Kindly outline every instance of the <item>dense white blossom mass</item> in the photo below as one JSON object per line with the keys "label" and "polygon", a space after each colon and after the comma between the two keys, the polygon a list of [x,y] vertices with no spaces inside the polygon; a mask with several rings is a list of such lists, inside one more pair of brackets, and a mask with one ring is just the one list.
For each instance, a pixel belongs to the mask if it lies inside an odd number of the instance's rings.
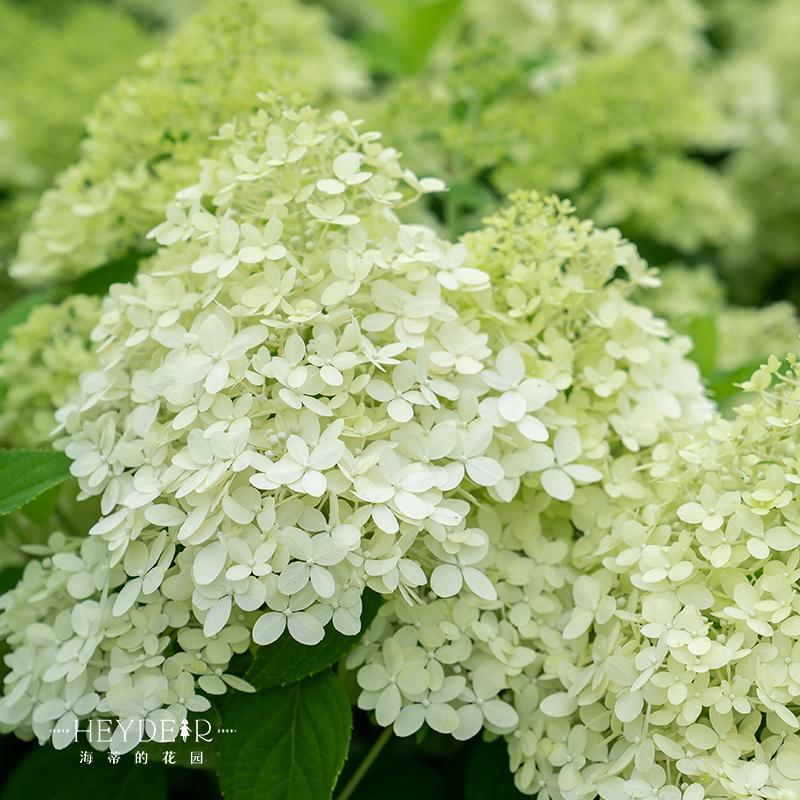
{"label": "dense white blossom mass", "polygon": [[[755,769],[718,750],[725,730],[753,737],[756,710],[773,726],[794,725],[792,673],[758,666],[775,658],[765,640],[779,626],[789,648],[791,594],[769,566],[771,554],[792,549],[800,534],[771,518],[795,508],[780,459],[764,470],[757,457],[731,455],[717,444],[750,436],[752,452],[789,436],[799,417],[796,402],[768,413],[756,406],[735,424],[713,419],[695,366],[684,357],[692,345],[627,296],[657,281],[630,243],[573,216],[568,203],[521,192],[481,229],[451,244],[424,226],[400,224],[394,209],[442,183],[401,169],[398,153],[339,112],[327,115],[262,94],[263,109],[247,121],[223,125],[219,155],[203,162],[199,182],[180,191],[151,235],[163,247],[133,284],[113,285],[92,335],[97,363],[57,415],[83,496],[99,496],[103,515],[85,539],[55,534],[1,602],[0,631],[11,646],[0,727],[66,747],[75,721],[109,713],[125,720],[176,720],[209,707],[206,695],[251,688],[227,667],[234,655],[288,636],[313,647],[331,626],[348,635],[360,631],[362,593],[369,587],[388,600],[347,664],[358,671],[359,704],[402,736],[428,726],[465,740],[483,729],[506,738],[519,789],[559,797],[649,797],[701,798],[694,788],[736,787]],[[119,735],[109,746],[121,752],[139,741]],[[672,784],[676,768],[686,777],[686,793]]]}
{"label": "dense white blossom mass", "polygon": [[[410,606],[393,598],[348,660],[352,667],[367,662],[358,672],[362,707],[375,709],[378,721],[405,736],[425,723],[464,739],[482,728],[505,737],[518,789],[540,797],[674,800],[788,798],[800,795],[800,638],[798,485],[800,369],[779,373],[780,362],[773,357],[744,387],[759,396],[731,421],[715,417],[696,432],[676,432],[636,465],[628,457],[627,479],[616,503],[593,495],[567,509],[554,506],[539,493],[525,490],[510,504],[479,510],[476,516],[490,536],[490,551],[480,565],[497,589],[498,601],[489,604],[470,594]],[[614,481],[607,477],[602,488],[613,497]],[[595,506],[589,526],[586,505]]]}
{"label": "dense white blossom mass", "polygon": [[[577,218],[569,202],[524,191],[455,243],[431,227],[400,222],[404,205],[446,186],[403,168],[418,162],[459,188],[427,204],[453,232],[465,229],[508,188],[524,183],[566,192],[601,224],[620,224],[636,241],[747,268],[752,290],[794,258],[798,137],[793,138],[797,0],[730,3],[524,0],[463,2],[416,77],[390,79],[362,106],[410,160],[347,117],[302,105],[348,104],[367,78],[345,44],[330,33],[325,12],[291,0],[210,0],[206,10],[97,103],[79,161],[43,196],[9,272],[21,283],[50,285],[47,297],[0,347],[1,435],[12,444],[56,445],[70,457],[83,502],[63,520],[90,534],[52,533],[45,545],[30,545],[22,579],[0,598],[5,666],[0,730],[65,749],[81,730],[114,716],[121,722],[109,743],[93,735],[91,745],[125,753],[147,736],[171,739],[189,714],[209,712],[214,694],[253,691],[244,670],[280,639],[319,648],[341,633],[360,637],[339,668],[369,718],[405,737],[430,728],[463,741],[479,735],[504,742],[517,789],[542,800],[793,800],[800,797],[800,367],[772,358],[751,376],[729,420],[715,412],[689,354],[694,344],[657,317],[708,322],[709,338],[694,353],[712,382],[794,347],[799,327],[790,303],[763,309],[729,307],[713,270],[670,269],[660,295],[656,275],[620,233]],[[102,298],[65,293],[89,284],[62,285],[96,268],[119,269],[137,261],[140,276]],[[367,627],[364,599],[374,591],[383,605]],[[34,180],[28,164],[15,181]]]}

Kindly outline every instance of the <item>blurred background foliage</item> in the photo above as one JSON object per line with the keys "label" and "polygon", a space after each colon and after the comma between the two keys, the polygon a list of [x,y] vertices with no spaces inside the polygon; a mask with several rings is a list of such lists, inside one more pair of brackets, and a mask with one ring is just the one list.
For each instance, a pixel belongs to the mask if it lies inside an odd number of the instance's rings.
{"label": "blurred background foliage", "polygon": [[696,356],[719,402],[730,405],[736,382],[770,353],[796,352],[799,329],[795,308],[800,302],[800,52],[800,6],[793,0],[477,0],[358,0],[351,2],[328,1],[342,31],[360,47],[374,77],[374,90],[358,109],[368,122],[387,133],[417,171],[444,176],[451,190],[430,209],[452,236],[472,228],[514,188],[527,185],[569,197],[581,213],[604,226],[617,226],[663,274],[664,288],[639,297],[678,328],[696,334]]}
{"label": "blurred background foliage", "polygon": [[[191,10],[192,2],[171,4],[78,2],[55,0],[0,0],[0,259],[6,261],[13,253],[21,230],[35,208],[42,191],[52,184],[54,177],[76,159],[85,130],[84,120],[99,98],[118,78],[134,69],[140,56],[153,48]],[[159,5],[170,12],[158,12]]]}
{"label": "blurred background foliage", "polygon": [[[617,226],[662,273],[663,286],[637,298],[695,340],[693,356],[723,409],[742,401],[736,385],[770,355],[798,351],[800,289],[800,4],[795,0],[320,0],[299,11],[331,31],[352,69],[337,91],[337,75],[319,75],[327,100],[379,129],[418,174],[444,177],[451,190],[408,212],[454,236],[476,227],[513,189],[533,188],[571,198],[581,214],[604,226]],[[187,0],[0,0],[0,263],[15,261],[18,241],[42,195],[79,156],[89,114],[109,122],[100,150],[84,147],[80,181],[86,191],[112,178],[102,152],[128,150],[132,174],[136,160],[137,120],[155,112],[147,107],[113,111],[125,82],[100,99],[123,75],[155,89],[162,79],[160,55],[139,66],[143,54],[163,50],[165,41],[208,3]],[[47,432],[52,406],[66,400],[89,357],[87,336],[106,286],[133,276],[149,211],[130,231],[122,219],[102,260],[73,265],[88,274],[74,283],[28,289],[0,272],[0,358],[6,371],[26,376],[26,381],[6,381],[6,408],[26,408],[27,431]],[[352,797],[484,798],[516,797],[502,748],[429,735],[420,743],[392,740]],[[13,541],[39,542],[68,519],[80,529],[97,515],[84,506],[76,513],[74,487],[67,485],[40,503],[0,521]],[[183,767],[149,785],[150,797],[218,797],[213,776]],[[360,712],[342,786],[378,735]],[[21,742],[4,737],[5,768],[38,757]],[[297,49],[301,59],[319,48],[300,26]],[[0,800],[31,794],[18,780],[5,786]],[[97,776],[114,781],[113,766],[97,764]],[[66,783],[47,788],[50,797],[68,796]],[[262,0],[265,19],[275,5]],[[6,442],[19,443],[6,427]],[[29,774],[42,777],[33,760]],[[14,582],[13,569],[0,578]]]}
{"label": "blurred background foliage", "polygon": [[[794,351],[800,325],[790,304],[800,305],[800,47],[800,5],[794,0],[317,0],[330,14],[330,24],[369,75],[357,96],[349,89],[331,100],[383,132],[415,172],[445,177],[451,190],[414,213],[455,236],[473,228],[515,188],[529,187],[571,198],[581,214],[604,226],[617,226],[665,276],[665,287],[640,298],[683,330],[714,330],[713,366],[706,345],[701,366],[721,402],[732,392],[733,378],[773,352]],[[85,120],[101,94],[121,76],[137,72],[136,62],[206,5],[198,0],[0,0],[0,260],[13,261],[18,238],[44,189],[78,156]],[[13,300],[21,291],[5,279],[3,301]]]}

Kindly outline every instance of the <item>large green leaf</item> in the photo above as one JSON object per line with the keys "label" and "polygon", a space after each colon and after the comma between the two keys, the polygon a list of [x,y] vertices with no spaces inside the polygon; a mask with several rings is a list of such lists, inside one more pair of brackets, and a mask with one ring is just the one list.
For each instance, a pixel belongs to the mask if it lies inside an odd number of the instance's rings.
{"label": "large green leaf", "polygon": [[343,689],[332,671],[328,670],[289,686],[265,690],[252,694],[238,693],[231,698],[224,712],[224,726],[233,731],[220,737],[217,768],[221,789],[227,800],[329,800],[347,755],[352,723],[351,710]]}
{"label": "large green leaf", "polygon": [[253,662],[244,678],[256,688],[263,689],[286,685],[326,669],[337,662],[353,648],[362,634],[370,625],[383,601],[380,595],[370,590],[365,590],[362,600],[361,633],[351,636],[346,636],[337,631],[331,624],[327,626],[323,640],[318,645],[310,646],[296,642],[287,631],[273,644],[261,647],[256,651]]}
{"label": "large green leaf", "polygon": [[134,752],[121,756],[116,764],[110,763],[107,754],[88,749],[92,759],[92,763],[80,763],[82,749],[76,745],[57,752],[50,745],[34,748],[22,761],[11,776],[0,796],[0,800],[31,800],[35,798],[46,798],[50,800],[86,800],[91,797],[106,800],[160,800],[166,797],[166,780],[163,766],[154,764],[136,764]]}
{"label": "large green leaf", "polygon": [[5,450],[0,452],[0,514],[5,514],[20,508],[28,503],[48,489],[71,478],[69,470],[70,460],[64,453],[47,451]]}

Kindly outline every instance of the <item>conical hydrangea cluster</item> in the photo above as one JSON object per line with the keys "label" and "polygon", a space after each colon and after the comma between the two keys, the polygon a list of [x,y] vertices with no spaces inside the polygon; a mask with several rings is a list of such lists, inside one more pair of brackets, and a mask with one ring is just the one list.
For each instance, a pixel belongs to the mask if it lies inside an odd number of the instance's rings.
{"label": "conical hydrangea cluster", "polygon": [[696,432],[674,432],[649,451],[620,456],[629,463],[625,482],[608,472],[601,485],[609,498],[600,499],[594,486],[577,491],[570,509],[525,486],[513,503],[475,510],[474,517],[491,538],[488,555],[478,564],[498,590],[494,604],[465,593],[449,600],[434,598],[412,608],[392,599],[347,662],[359,669],[360,706],[375,710],[378,721],[407,736],[425,723],[462,740],[483,729],[505,737],[517,786],[523,793],[567,800],[601,797],[605,800],[794,797],[800,793],[800,672],[800,604],[797,593],[800,535],[798,500],[800,373],[790,356],[791,369],[783,376],[774,357],[743,387],[759,396],[731,421],[715,417]]}
{"label": "conical hydrangea cluster", "polygon": [[[521,490],[560,512],[565,534],[570,506],[598,506],[586,488],[621,470],[622,450],[648,454],[671,424],[697,425],[708,412],[696,370],[682,358],[689,344],[625,298],[635,284],[653,280],[632,246],[569,215],[569,205],[522,194],[484,230],[455,245],[441,240],[429,228],[399,224],[393,210],[403,203],[402,182],[418,194],[443,188],[441,182],[401,170],[395,150],[381,146],[377,133],[360,133],[341,111],[327,116],[262,94],[263,109],[247,122],[222,126],[222,154],[204,162],[199,182],[180,192],[152,236],[164,247],[134,284],[113,286],[93,335],[100,368],[81,377],[81,391],[56,414],[67,434],[62,441],[85,496],[100,496],[103,516],[84,541],[55,535],[43,560],[29,563],[19,587],[4,597],[3,630],[13,648],[0,723],[66,745],[72,719],[110,712],[125,720],[175,718],[207,707],[206,694],[249,687],[226,669],[232,655],[287,634],[310,646],[322,640],[326,624],[351,635],[359,630],[363,588],[394,596],[408,615],[431,595],[445,608],[499,608],[501,583],[486,576],[494,558],[496,525],[471,510],[510,503]],[[436,691],[443,705],[466,691],[464,677],[420,670],[409,656],[409,730]],[[486,681],[472,682],[476,709],[500,690],[498,668],[488,665]],[[388,670],[401,670],[397,649],[387,635],[382,651]],[[514,712],[498,701],[496,717],[506,729]],[[452,712],[446,721],[433,727],[454,730]],[[619,267],[634,279],[617,279]]]}
{"label": "conical hydrangea cluster", "polygon": [[[480,321],[481,328],[519,354],[526,370],[555,386],[559,393],[548,405],[549,439],[506,455],[506,480],[476,498],[466,522],[488,533],[489,549],[474,565],[490,578],[499,596],[493,602],[465,590],[449,599],[431,592],[413,607],[396,597],[387,603],[360,646],[348,657],[348,667],[359,667],[360,707],[375,710],[377,721],[406,736],[424,724],[463,740],[483,729],[508,736],[519,788],[532,794],[540,789],[541,771],[517,749],[527,721],[526,709],[557,687],[538,683],[544,668],[566,668],[560,659],[573,657],[564,635],[586,642],[586,632],[597,614],[602,624],[616,619],[617,601],[594,599],[591,589],[578,607],[592,610],[568,629],[572,587],[581,572],[574,561],[584,544],[574,536],[608,531],[615,519],[653,500],[652,478],[660,478],[671,469],[673,432],[700,427],[710,415],[695,366],[684,359],[688,341],[670,335],[664,323],[626,298],[636,285],[652,285],[655,279],[633,249],[613,231],[600,231],[570,215],[569,204],[519,193],[507,209],[487,221],[485,229],[463,237],[468,264],[488,273],[493,291],[470,296],[461,314]],[[545,727],[525,741],[538,741]]]}
{"label": "conical hydrangea cluster", "polygon": [[[586,738],[586,765],[580,777],[580,787],[595,786],[602,798],[625,798],[643,790],[679,798],[677,786],[687,784],[683,797],[791,797],[800,793],[798,642],[800,635],[800,605],[796,592],[800,522],[798,515],[798,372],[793,363],[785,375],[778,374],[780,361],[774,357],[743,387],[760,395],[754,403],[742,406],[734,420],[714,419],[696,435],[678,434],[673,443],[671,469],[657,481],[661,496],[615,519],[608,532],[594,534],[574,546],[574,565],[584,574],[574,583],[571,619],[564,630],[565,648],[544,671],[558,692],[540,703],[539,712],[577,726]],[[585,609],[604,606],[618,608],[612,617],[590,619]],[[605,762],[590,742],[600,732],[610,748]],[[602,731],[593,715],[601,709],[609,715]],[[541,753],[526,756],[529,771]],[[534,711],[529,718],[532,729],[537,725]]]}

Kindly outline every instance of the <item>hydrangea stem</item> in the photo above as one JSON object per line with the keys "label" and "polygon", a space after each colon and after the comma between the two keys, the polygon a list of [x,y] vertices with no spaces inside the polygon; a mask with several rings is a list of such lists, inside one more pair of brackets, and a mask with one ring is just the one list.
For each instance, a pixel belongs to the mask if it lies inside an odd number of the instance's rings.
{"label": "hydrangea stem", "polygon": [[383,731],[354,773],[339,795],[335,800],[348,800],[353,793],[364,776],[391,737],[392,733],[392,727],[387,727]]}

